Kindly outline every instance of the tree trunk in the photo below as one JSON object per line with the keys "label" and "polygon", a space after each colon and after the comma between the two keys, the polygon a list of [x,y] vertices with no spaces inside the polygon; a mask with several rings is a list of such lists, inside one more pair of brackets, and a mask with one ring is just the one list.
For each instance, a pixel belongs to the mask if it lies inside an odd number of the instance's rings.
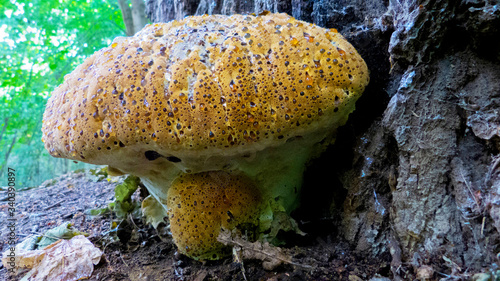
{"label": "tree trunk", "polygon": [[7,116],[5,119],[4,117],[4,122],[3,126],[4,125],[0,134],[0,143],[2,139],[8,125],[9,118]]}
{"label": "tree trunk", "polygon": [[146,9],[145,5],[144,0],[131,0],[132,5],[130,8],[129,4],[129,0],[118,0],[118,2],[126,28],[126,32],[127,36],[132,36],[143,28],[148,22],[145,13],[145,9]]}
{"label": "tree trunk", "polygon": [[125,24],[126,28],[126,34],[127,36],[131,36],[135,34],[133,18],[132,17],[132,12],[128,4],[128,0],[118,0],[118,4],[122,13],[123,20]]}
{"label": "tree trunk", "polygon": [[14,145],[15,145],[17,137],[15,134],[10,144],[9,148],[6,153],[4,159],[2,166],[0,168],[0,175],[3,175],[4,168],[7,166],[9,157]]}
{"label": "tree trunk", "polygon": [[134,33],[136,33],[139,31],[148,23],[148,19],[146,18],[145,9],[145,4],[144,0],[132,0],[132,15],[134,26]]}
{"label": "tree trunk", "polygon": [[288,13],[294,17],[328,28],[336,28],[353,44],[366,61],[371,72],[371,81],[347,125],[339,130],[336,144],[310,166],[305,176],[302,207],[295,214],[298,221],[329,217],[334,219],[339,238],[347,241],[357,253],[374,257],[392,254],[391,269],[396,280],[401,273],[399,267],[407,263],[416,270],[432,262],[438,270],[449,272],[479,271],[495,262],[500,228],[500,41],[493,38],[500,38],[500,10],[497,1],[464,0],[460,1],[428,0],[317,1],[285,0],[231,1],[148,0],[146,11],[152,22],[164,22],[195,14],[259,13],[265,10]]}

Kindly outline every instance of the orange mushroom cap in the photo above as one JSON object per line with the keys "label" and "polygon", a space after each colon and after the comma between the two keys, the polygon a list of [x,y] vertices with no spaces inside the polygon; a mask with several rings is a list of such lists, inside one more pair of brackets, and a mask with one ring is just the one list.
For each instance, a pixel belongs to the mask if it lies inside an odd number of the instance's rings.
{"label": "orange mushroom cap", "polygon": [[330,30],[295,19],[285,14],[269,14],[261,16],[240,15],[226,16],[192,16],[183,20],[149,25],[133,37],[117,38],[110,46],[95,53],[66,77],[64,83],[55,90],[48,102],[43,120],[43,138],[46,147],[52,156],[68,158],[96,164],[107,164],[116,152],[128,147],[138,150],[151,150],[181,159],[185,156],[214,154],[235,155],[278,145],[291,137],[306,135],[330,126],[337,119],[344,120],[345,108],[360,96],[369,80],[367,66],[354,48],[335,30]]}

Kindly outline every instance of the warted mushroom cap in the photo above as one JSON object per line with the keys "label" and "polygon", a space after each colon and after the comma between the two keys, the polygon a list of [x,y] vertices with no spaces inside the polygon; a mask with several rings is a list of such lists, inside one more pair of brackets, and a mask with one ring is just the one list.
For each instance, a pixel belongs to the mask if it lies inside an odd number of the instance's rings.
{"label": "warted mushroom cap", "polygon": [[51,155],[97,164],[111,164],[118,167],[125,158],[164,157],[177,163],[184,159],[214,154],[232,156],[260,150],[270,146],[277,146],[293,137],[309,135],[317,131],[343,124],[369,81],[367,66],[354,48],[335,29],[328,30],[293,18],[285,14],[268,14],[260,16],[245,15],[188,17],[183,20],[149,25],[133,37],[118,38],[108,47],[98,51],[73,71],[53,93],[47,104],[42,131],[45,145]]}

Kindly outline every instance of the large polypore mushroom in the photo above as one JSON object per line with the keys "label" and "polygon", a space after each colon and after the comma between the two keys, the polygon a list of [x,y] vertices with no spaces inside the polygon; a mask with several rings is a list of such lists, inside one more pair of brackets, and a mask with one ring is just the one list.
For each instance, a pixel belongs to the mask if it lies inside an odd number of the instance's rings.
{"label": "large polypore mushroom", "polygon": [[[252,190],[259,201],[233,212],[232,206],[217,213],[238,223],[226,223],[217,227],[232,228],[247,223],[258,226],[258,234],[277,224],[275,218],[291,212],[299,204],[297,199],[306,162],[323,151],[334,140],[337,127],[344,124],[369,80],[367,66],[357,52],[336,30],[323,28],[293,18],[285,14],[264,14],[259,16],[244,15],[187,17],[183,20],[149,25],[133,37],[115,39],[111,45],[95,53],[68,75],[49,100],[44,114],[43,139],[51,155],[96,164],[107,164],[114,170],[139,176],[161,210],[152,213],[163,215],[168,211],[172,221],[189,213],[179,213],[172,204],[182,204],[185,209],[193,206],[195,200],[181,198],[183,194],[194,194],[182,188],[205,186],[223,199],[227,192],[235,192],[234,204],[245,204]],[[171,222],[172,231],[181,251],[196,258],[211,258],[205,254],[218,249],[214,239],[189,252],[190,239],[174,233],[193,233],[175,228],[188,226]],[[210,211],[200,209],[198,217],[206,224],[215,220],[207,215]],[[169,187],[175,184],[175,199],[169,197]],[[227,187],[228,183],[243,190],[239,193]],[[224,181],[212,180],[223,175]],[[237,212],[243,218],[233,218]]]}

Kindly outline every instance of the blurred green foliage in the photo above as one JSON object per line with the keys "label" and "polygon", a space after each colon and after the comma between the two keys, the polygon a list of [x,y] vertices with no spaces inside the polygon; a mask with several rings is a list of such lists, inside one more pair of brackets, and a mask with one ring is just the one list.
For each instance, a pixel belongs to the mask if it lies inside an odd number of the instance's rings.
{"label": "blurred green foliage", "polygon": [[[16,183],[18,187],[40,185],[43,181],[80,167],[84,164],[76,164],[69,160],[52,158],[45,150],[41,141],[41,131],[42,117],[46,102],[52,90],[63,81],[64,75],[70,72],[87,57],[101,48],[110,44],[113,38],[125,35],[125,27],[117,2],[113,0],[93,0],[79,1],[57,0],[0,0],[0,176],[4,179],[7,166],[16,170]],[[6,181],[0,180],[0,186],[6,185]]]}

